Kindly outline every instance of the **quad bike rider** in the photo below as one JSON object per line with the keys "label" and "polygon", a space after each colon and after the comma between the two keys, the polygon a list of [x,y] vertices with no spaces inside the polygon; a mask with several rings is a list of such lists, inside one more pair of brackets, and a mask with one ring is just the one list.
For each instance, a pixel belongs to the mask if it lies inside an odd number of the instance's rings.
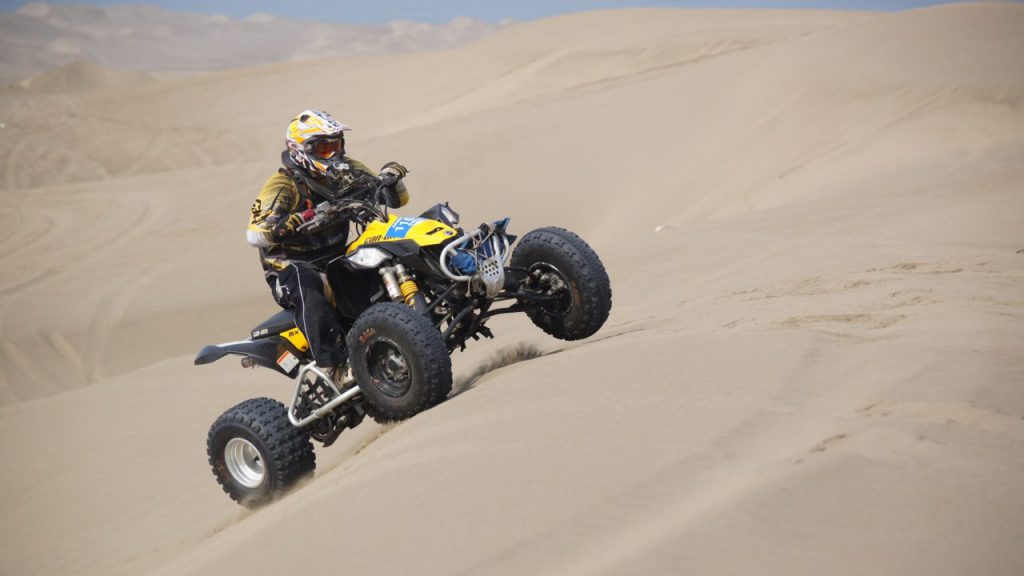
{"label": "quad bike rider", "polygon": [[[459,216],[445,203],[435,205],[417,217],[397,217],[387,212],[409,202],[403,179],[409,170],[391,161],[378,174],[345,154],[344,132],[350,129],[323,111],[307,110],[289,123],[281,170],[267,181],[253,205],[247,240],[259,249],[266,279],[283,310],[252,329],[250,339],[203,347],[194,363],[207,364],[230,354],[242,356],[242,366],[269,368],[296,380],[289,406],[268,397],[248,400],[228,410],[214,422],[207,437],[207,453],[215,477],[229,497],[250,509],[274,500],[315,470],[312,439],[329,447],[344,430],[357,426],[367,414],[380,422],[403,420],[443,402],[452,388],[451,352],[480,337],[494,337],[485,321],[497,314],[523,312],[546,333],[563,340],[578,340],[594,334],[605,323],[611,308],[611,283],[597,254],[579,236],[560,228],[539,228],[519,239],[507,232],[508,218],[485,223],[470,231],[459,228]],[[353,225],[356,239],[347,242]]]}
{"label": "quad bike rider", "polygon": [[[333,374],[345,361],[343,336],[345,331],[325,292],[326,278],[316,263],[344,251],[349,231],[347,219],[339,218],[311,233],[299,232],[302,225],[315,218],[315,205],[343,194],[346,189],[362,181],[379,178],[366,165],[345,155],[344,132],[351,128],[336,121],[330,114],[317,110],[306,110],[291,121],[286,132],[286,149],[282,156],[284,166],[264,184],[252,206],[247,238],[249,245],[259,248],[261,264],[276,301],[284,308],[293,310],[296,324],[308,340],[314,359],[320,368]],[[390,162],[383,167],[380,178],[385,192],[379,199],[393,209],[408,203],[408,192],[402,180],[408,171],[398,163]]]}

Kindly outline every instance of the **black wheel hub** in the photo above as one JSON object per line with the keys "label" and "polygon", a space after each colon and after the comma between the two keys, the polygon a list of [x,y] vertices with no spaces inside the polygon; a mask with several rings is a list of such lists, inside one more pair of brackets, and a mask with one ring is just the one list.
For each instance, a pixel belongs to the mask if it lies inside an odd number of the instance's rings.
{"label": "black wheel hub", "polygon": [[390,397],[399,398],[406,394],[410,389],[412,380],[408,361],[397,344],[387,339],[378,339],[370,344],[367,349],[367,365],[374,385],[382,392]]}
{"label": "black wheel hub", "polygon": [[543,310],[549,313],[561,316],[568,314],[573,309],[573,302],[568,280],[562,272],[555,266],[545,262],[537,262],[530,267],[527,285],[530,289],[544,295],[553,296],[554,300],[544,305]]}

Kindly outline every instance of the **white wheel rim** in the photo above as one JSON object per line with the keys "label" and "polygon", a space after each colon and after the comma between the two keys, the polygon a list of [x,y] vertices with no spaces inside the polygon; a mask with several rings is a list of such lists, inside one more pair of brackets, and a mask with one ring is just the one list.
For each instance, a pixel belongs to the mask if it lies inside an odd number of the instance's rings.
{"label": "white wheel rim", "polygon": [[226,467],[235,481],[248,488],[256,488],[263,483],[265,476],[265,467],[263,459],[258,450],[252,443],[243,438],[235,437],[228,441],[224,450],[224,456]]}

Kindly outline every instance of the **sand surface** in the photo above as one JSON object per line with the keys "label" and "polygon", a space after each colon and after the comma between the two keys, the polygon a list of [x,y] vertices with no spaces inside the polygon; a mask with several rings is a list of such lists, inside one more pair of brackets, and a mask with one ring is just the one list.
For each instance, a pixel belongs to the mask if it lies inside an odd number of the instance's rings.
{"label": "sand surface", "polygon": [[[1024,568],[1024,45],[1024,5],[973,3],[886,14],[795,11],[635,10],[578,14],[518,25],[453,51],[359,56],[240,69],[159,81],[79,64],[50,74],[46,83],[0,90],[0,264],[0,573],[7,574],[925,574],[1023,574]],[[205,433],[217,414],[250,396],[288,397],[291,383],[265,370],[242,370],[233,359],[194,368],[191,357],[204,344],[238,339],[275,309],[243,231],[257,186],[275,169],[286,120],[305,107],[322,107],[352,126],[349,153],[373,166],[396,159],[411,167],[409,215],[448,199],[468,224],[509,215],[516,233],[551,224],[572,228],[596,247],[612,277],[615,304],[605,329],[583,343],[552,340],[522,317],[498,317],[491,325],[498,338],[453,356],[461,393],[434,409],[386,430],[369,421],[319,453],[316,478],[286,498],[257,512],[242,511],[219,490],[206,464]],[[523,360],[479,375],[497,358]]]}

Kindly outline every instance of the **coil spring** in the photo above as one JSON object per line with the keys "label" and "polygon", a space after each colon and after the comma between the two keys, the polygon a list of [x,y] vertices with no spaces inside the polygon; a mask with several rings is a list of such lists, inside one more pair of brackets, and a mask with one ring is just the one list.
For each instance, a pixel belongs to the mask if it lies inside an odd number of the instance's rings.
{"label": "coil spring", "polygon": [[418,292],[418,287],[413,280],[407,280],[400,285],[400,289],[406,304],[411,304],[414,297]]}

